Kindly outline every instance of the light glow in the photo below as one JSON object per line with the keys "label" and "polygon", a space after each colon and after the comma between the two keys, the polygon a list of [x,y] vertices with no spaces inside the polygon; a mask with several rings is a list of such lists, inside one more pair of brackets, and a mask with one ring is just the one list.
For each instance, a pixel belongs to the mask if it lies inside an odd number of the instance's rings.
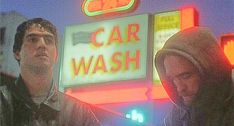
{"label": "light glow", "polygon": [[131,110],[131,112],[126,114],[125,113],[125,117],[134,121],[136,121],[140,123],[143,123],[144,122],[144,118],[143,114],[139,112],[135,109]]}
{"label": "light glow", "polygon": [[137,2],[137,0],[85,0],[83,3],[82,8],[83,12],[88,16],[96,16],[105,14],[109,13],[125,11],[130,9],[134,8],[134,7]]}
{"label": "light glow", "polygon": [[224,46],[224,52],[227,57],[232,65],[234,65],[234,40],[231,40],[227,42]]}
{"label": "light glow", "polygon": [[144,101],[154,99],[165,99],[169,98],[166,92],[163,87],[164,86],[154,86],[150,87],[140,87],[136,88],[134,87],[130,87],[126,89],[111,89],[99,91],[86,91],[72,92],[71,90],[67,90],[65,93],[82,101],[84,101],[91,104],[101,104],[114,103],[127,102]]}
{"label": "light glow", "polygon": [[198,25],[198,17],[197,13],[195,9],[191,7],[187,7],[189,8],[182,8],[181,11],[181,30],[187,29],[188,28],[193,27]]}
{"label": "light glow", "polygon": [[234,33],[227,33],[229,34],[225,34],[220,37],[221,46],[223,49],[224,53],[232,66],[234,67]]}

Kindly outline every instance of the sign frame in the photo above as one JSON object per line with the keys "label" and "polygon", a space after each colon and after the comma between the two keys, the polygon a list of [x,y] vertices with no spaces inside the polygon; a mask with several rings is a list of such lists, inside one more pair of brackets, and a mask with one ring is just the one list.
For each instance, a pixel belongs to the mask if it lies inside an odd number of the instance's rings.
{"label": "sign frame", "polygon": [[[137,80],[141,80],[145,81],[148,80],[150,81],[152,77],[151,78],[152,72],[151,73],[152,69],[152,52],[151,54],[152,50],[149,48],[152,47],[152,36],[150,31],[152,31],[152,24],[151,15],[147,14],[140,14],[142,15],[146,15],[147,17],[147,23],[148,23],[147,27],[147,31],[146,40],[147,38],[146,51],[147,49],[146,54],[145,73],[143,77],[139,78],[126,80],[127,79],[117,80],[112,80],[104,82],[89,83],[81,84],[74,84],[68,85],[70,84],[64,84],[64,82],[62,78],[63,70],[63,66],[64,50],[65,46],[64,48],[65,39],[66,39],[64,36],[64,40],[63,44],[60,45],[62,46],[61,53],[61,59],[59,65],[60,70],[59,71],[59,84],[61,89],[65,88],[74,87],[92,86],[103,85],[107,85],[118,84],[124,82],[133,82]],[[94,23],[107,22],[113,20],[119,19],[120,20],[127,18],[131,18],[137,16],[141,16],[139,15],[133,15],[135,16],[120,17],[120,18],[104,20],[96,22],[92,22],[75,25],[71,25],[66,27],[66,28],[69,27],[82,25],[86,25]]]}

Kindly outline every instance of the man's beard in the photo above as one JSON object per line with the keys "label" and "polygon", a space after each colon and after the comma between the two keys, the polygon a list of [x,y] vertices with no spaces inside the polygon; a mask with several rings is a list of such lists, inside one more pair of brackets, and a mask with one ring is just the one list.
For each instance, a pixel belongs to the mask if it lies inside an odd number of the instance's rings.
{"label": "man's beard", "polygon": [[28,67],[30,71],[36,74],[36,75],[40,75],[47,74],[49,72],[50,68],[50,67],[46,65],[40,66],[33,65],[29,65]]}

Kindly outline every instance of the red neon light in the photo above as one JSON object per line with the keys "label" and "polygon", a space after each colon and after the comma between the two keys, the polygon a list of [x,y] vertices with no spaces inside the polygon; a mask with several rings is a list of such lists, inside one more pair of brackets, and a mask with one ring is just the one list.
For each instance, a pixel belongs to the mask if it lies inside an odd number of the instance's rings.
{"label": "red neon light", "polygon": [[169,98],[169,97],[164,88],[162,87],[164,86],[153,86],[152,89],[152,99],[160,99]]}
{"label": "red neon light", "polygon": [[145,101],[151,99],[164,99],[169,97],[162,86],[155,86],[151,88],[150,93],[148,87],[144,87],[125,89],[113,89],[101,91],[93,91],[77,92],[73,92],[69,90],[66,91],[66,95],[67,94],[78,99],[86,102],[92,104],[100,104],[113,103],[128,102],[141,101]]}
{"label": "red neon light", "polygon": [[130,10],[135,8],[137,4],[137,0],[84,0],[83,4],[82,5],[82,11],[88,16],[96,16],[106,14],[108,13],[119,12]]}
{"label": "red neon light", "polygon": [[232,65],[234,66],[234,34],[228,34],[221,36],[221,46],[223,49],[226,56]]}
{"label": "red neon light", "polygon": [[227,57],[232,65],[234,65],[234,40],[230,40],[232,41],[228,41],[224,46],[224,52]]}
{"label": "red neon light", "polygon": [[187,29],[187,28],[191,27],[198,26],[198,15],[197,11],[193,8],[191,7],[187,7],[189,8],[182,8],[181,11],[181,30]]}
{"label": "red neon light", "polygon": [[87,1],[87,0],[84,2],[89,2],[88,8],[89,12],[102,11],[108,11],[108,10],[121,7],[126,6],[132,1],[130,0],[119,0],[121,1],[113,0],[97,0]]}

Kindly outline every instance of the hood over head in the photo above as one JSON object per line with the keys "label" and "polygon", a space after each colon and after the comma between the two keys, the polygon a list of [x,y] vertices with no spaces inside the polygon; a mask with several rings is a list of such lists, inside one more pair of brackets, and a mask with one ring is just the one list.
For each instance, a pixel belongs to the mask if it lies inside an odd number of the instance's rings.
{"label": "hood over head", "polygon": [[162,83],[169,96],[174,103],[178,106],[184,106],[181,99],[178,95],[176,90],[172,83],[168,81],[165,75],[164,60],[166,55],[175,54],[183,57],[193,63],[198,70],[201,76],[202,82],[199,91],[193,104],[202,105],[207,105],[211,104],[215,102],[219,102],[223,103],[230,95],[231,85],[231,66],[229,62],[224,54],[217,41],[210,31],[206,28],[202,27],[194,27],[183,30],[177,33],[167,40],[165,44],[162,49],[158,51],[155,57],[155,65]]}

